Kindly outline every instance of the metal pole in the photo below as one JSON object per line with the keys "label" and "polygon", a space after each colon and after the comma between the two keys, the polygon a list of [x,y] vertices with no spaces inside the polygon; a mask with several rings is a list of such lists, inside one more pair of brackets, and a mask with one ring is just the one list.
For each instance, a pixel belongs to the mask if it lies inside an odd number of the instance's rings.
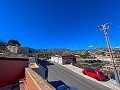
{"label": "metal pole", "polygon": [[111,58],[112,63],[115,68],[115,63],[113,55],[113,53],[110,42],[107,31],[105,29],[104,32],[106,40],[108,47],[108,48]]}
{"label": "metal pole", "polygon": [[105,36],[108,47],[109,52],[111,57],[111,59],[114,69],[114,73],[116,80],[117,83],[120,84],[120,80],[118,72],[116,67],[115,64],[113,53],[110,42],[107,31],[109,29],[111,22],[109,22],[104,24],[103,24],[97,27],[99,28],[99,29],[104,31]]}

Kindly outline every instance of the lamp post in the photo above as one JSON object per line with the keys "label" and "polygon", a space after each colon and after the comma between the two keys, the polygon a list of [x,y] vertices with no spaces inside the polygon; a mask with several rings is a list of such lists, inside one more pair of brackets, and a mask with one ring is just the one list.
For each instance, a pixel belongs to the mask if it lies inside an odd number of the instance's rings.
{"label": "lamp post", "polygon": [[107,31],[108,30],[109,30],[111,23],[112,22],[109,22],[102,24],[98,26],[98,29],[103,30],[105,35],[106,40],[108,47],[108,48],[110,55],[113,67],[114,67],[114,73],[116,80],[117,83],[120,84],[120,80],[118,72],[116,67],[114,58],[113,53],[110,42],[109,37]]}

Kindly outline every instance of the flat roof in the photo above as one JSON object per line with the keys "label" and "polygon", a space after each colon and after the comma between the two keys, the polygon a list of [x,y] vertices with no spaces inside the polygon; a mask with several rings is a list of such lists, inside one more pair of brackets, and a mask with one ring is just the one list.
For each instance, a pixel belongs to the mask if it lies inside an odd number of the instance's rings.
{"label": "flat roof", "polygon": [[0,60],[25,60],[26,61],[30,59],[27,57],[0,57]]}

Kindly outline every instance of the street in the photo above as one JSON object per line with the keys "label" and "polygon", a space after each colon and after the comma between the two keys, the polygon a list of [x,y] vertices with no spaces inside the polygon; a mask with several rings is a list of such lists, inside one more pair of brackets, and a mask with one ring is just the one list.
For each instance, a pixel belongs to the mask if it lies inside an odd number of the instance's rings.
{"label": "street", "polygon": [[99,84],[85,78],[75,73],[60,65],[56,63],[52,63],[47,61],[42,61],[40,60],[37,62],[47,70],[46,75],[47,80],[48,78],[48,82],[56,88],[62,83],[64,83],[68,85],[69,86],[77,88],[79,90],[111,90],[111,89]]}

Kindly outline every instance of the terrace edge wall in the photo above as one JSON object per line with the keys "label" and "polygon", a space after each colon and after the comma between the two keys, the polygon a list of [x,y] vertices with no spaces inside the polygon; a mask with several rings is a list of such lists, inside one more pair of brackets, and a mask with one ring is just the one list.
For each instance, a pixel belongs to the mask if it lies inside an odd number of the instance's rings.
{"label": "terrace edge wall", "polygon": [[25,68],[28,67],[29,61],[29,59],[21,58],[14,58],[0,57],[0,88],[3,87],[17,83],[19,83],[19,79],[21,79],[25,77]]}
{"label": "terrace edge wall", "polygon": [[38,74],[33,70],[30,68],[26,68],[25,71],[25,83],[24,81],[25,85],[24,88],[25,86],[25,90],[57,90],[46,81]]}

